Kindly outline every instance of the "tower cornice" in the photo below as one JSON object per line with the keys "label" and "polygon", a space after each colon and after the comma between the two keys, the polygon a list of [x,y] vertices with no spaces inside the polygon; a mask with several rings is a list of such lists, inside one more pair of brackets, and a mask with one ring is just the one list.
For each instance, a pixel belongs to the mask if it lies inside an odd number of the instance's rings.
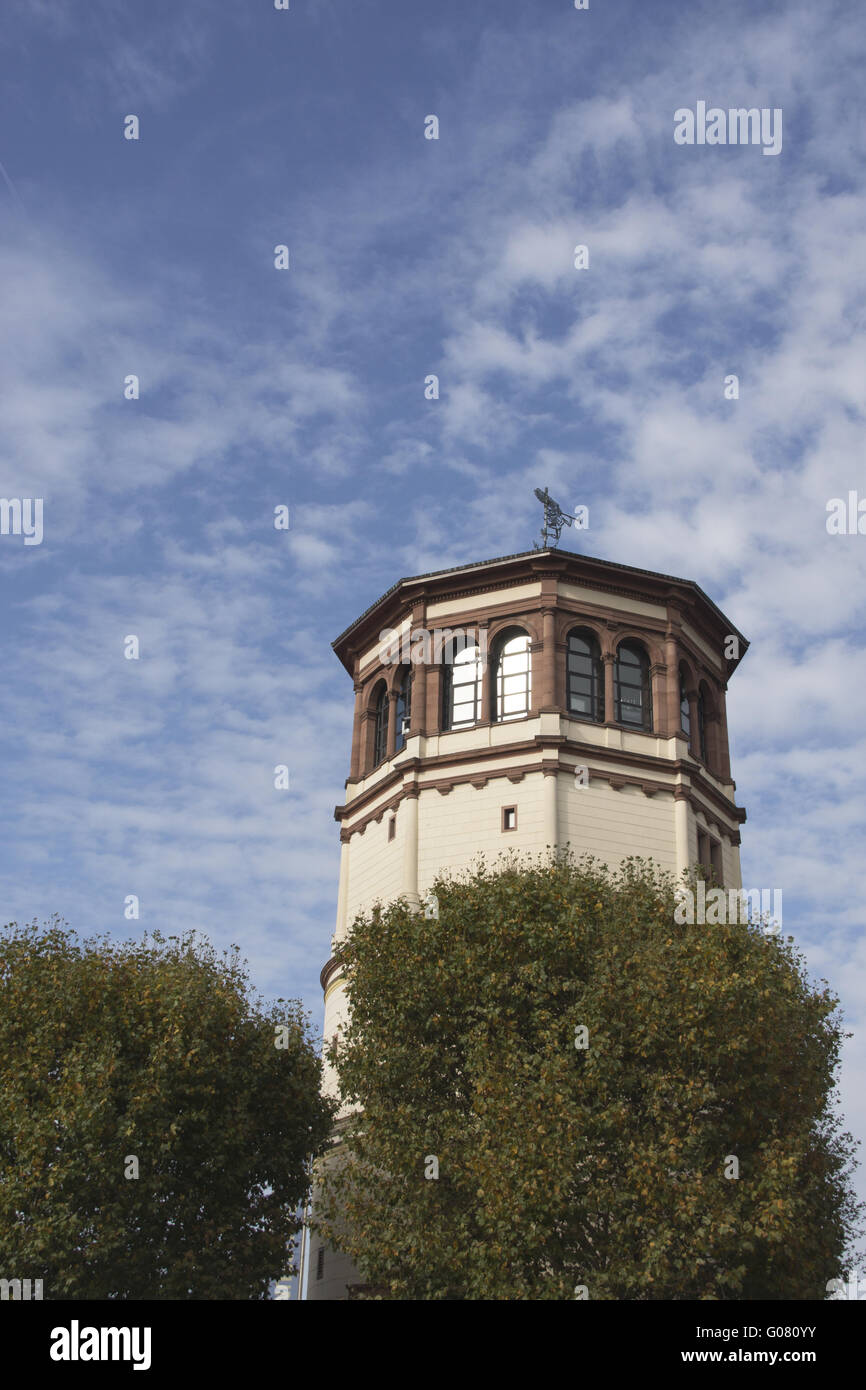
{"label": "tower cornice", "polygon": [[[613,777],[636,786],[704,802],[735,825],[746,821],[746,811],[722,794],[699,764],[683,758],[673,759],[614,748],[552,734],[540,735],[498,747],[476,748],[410,760],[416,780],[403,784],[407,764],[401,765],[346,804],[334,808],[334,819],[341,823],[341,840],[347,840],[395,809],[409,796],[416,797],[425,790],[435,790],[445,795],[460,783],[485,783],[495,778],[521,779],[529,773],[554,770],[550,753],[567,752],[585,761],[604,762],[640,770],[640,775],[626,776],[593,766],[591,775],[605,781]],[[479,772],[478,764],[497,764],[486,772]],[[572,767],[558,762],[559,771],[570,772]],[[460,771],[466,763],[474,764],[472,770]],[[657,774],[649,779],[643,772]]]}
{"label": "tower cornice", "polygon": [[542,590],[537,607],[556,606],[559,596],[549,591],[549,583],[571,582],[636,603],[652,603],[666,610],[668,623],[678,626],[687,621],[713,643],[731,634],[739,640],[740,655],[726,664],[729,676],[748,647],[748,642],[706,594],[694,581],[567,551],[530,551],[400,579],[355,620],[331,645],[345,667],[355,678],[357,657],[376,643],[382,630],[398,626],[405,619],[417,620],[418,604],[439,604],[476,598],[530,582],[542,583]]}

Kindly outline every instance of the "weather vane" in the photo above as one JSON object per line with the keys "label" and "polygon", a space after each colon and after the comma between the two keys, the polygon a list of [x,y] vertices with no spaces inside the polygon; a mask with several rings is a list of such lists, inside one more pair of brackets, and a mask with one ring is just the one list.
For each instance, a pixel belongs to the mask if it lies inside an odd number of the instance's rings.
{"label": "weather vane", "polygon": [[564,513],[556,501],[549,496],[548,489],[534,488],[534,494],[544,506],[544,523],[541,533],[543,545],[539,546],[537,541],[533,543],[535,549],[549,548],[548,532],[552,533],[554,537],[554,546],[559,540],[563,525],[571,526],[576,518]]}

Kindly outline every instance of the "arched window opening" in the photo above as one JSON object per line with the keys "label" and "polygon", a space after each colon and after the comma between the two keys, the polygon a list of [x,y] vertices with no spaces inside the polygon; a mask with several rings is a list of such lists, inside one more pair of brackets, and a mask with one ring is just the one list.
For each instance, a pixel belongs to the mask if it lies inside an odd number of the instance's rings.
{"label": "arched window opening", "polygon": [[569,712],[578,718],[601,723],[604,718],[604,683],[599,643],[595,635],[588,631],[574,630],[569,633],[567,644],[567,707]]}
{"label": "arched window opening", "polygon": [[476,645],[461,646],[453,640],[447,644],[444,652],[443,681],[443,729],[454,730],[471,727],[481,719],[483,665]]}
{"label": "arched window opening", "polygon": [[685,733],[686,737],[690,737],[691,726],[689,701],[686,689],[686,674],[683,668],[680,668],[679,677],[680,707],[681,730]]}
{"label": "arched window opening", "polygon": [[519,630],[512,630],[499,637],[494,650],[493,717],[496,722],[503,722],[527,716],[531,707],[531,647],[529,635]]}
{"label": "arched window opening", "polygon": [[398,752],[405,747],[411,720],[411,691],[412,673],[410,668],[406,668],[402,675],[395,704],[395,752]]}
{"label": "arched window opening", "polygon": [[698,739],[699,755],[702,761],[708,763],[707,750],[707,704],[704,686],[699,687],[697,706],[698,726]]}
{"label": "arched window opening", "polygon": [[617,722],[635,728],[650,731],[652,727],[651,690],[648,658],[643,649],[635,643],[622,643],[617,652],[615,667],[615,702]]}
{"label": "arched window opening", "polygon": [[389,698],[387,689],[382,682],[375,706],[375,725],[373,766],[378,766],[386,757],[387,753]]}

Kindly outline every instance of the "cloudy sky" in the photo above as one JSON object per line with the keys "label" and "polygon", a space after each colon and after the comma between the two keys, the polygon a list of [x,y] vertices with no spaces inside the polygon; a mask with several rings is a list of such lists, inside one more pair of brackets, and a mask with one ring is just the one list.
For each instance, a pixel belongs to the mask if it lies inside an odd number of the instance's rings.
{"label": "cloudy sky", "polygon": [[[302,996],[320,1023],[319,975],[334,924],[338,859],[337,805],[348,768],[353,689],[329,642],[398,577],[529,549],[539,524],[533,486],[590,509],[590,530],[565,542],[600,557],[695,578],[753,643],[728,693],[746,884],[782,888],[785,926],[840,995],[855,1034],[866,1024],[866,943],[858,884],[863,850],[866,536],[827,534],[827,500],[866,490],[862,63],[866,38],[860,4],[597,0],[578,12],[571,1],[292,0],[287,12],[267,0],[5,1],[0,43],[1,496],[44,499],[42,544],[2,535],[2,920],[61,913],[81,932],[202,929],[219,945],[240,944],[264,993]],[[783,149],[674,143],[674,111],[698,105],[781,109]],[[866,1049],[854,1039],[847,1049],[842,1096],[851,1128],[866,1134]],[[140,896],[141,921],[123,921],[126,895]],[[273,789],[275,764],[290,766],[290,791]],[[277,505],[291,507],[292,530],[273,529]],[[126,635],[139,636],[140,660],[123,659]],[[140,399],[123,398],[127,375],[140,377]],[[589,269],[574,269],[575,245],[589,247]],[[440,377],[440,399],[424,399],[428,374]],[[126,116],[138,116],[140,139],[124,139]],[[273,265],[278,244],[289,246],[289,270]],[[739,400],[724,398],[728,375],[739,376]],[[425,139],[427,116],[439,118],[439,140]]]}

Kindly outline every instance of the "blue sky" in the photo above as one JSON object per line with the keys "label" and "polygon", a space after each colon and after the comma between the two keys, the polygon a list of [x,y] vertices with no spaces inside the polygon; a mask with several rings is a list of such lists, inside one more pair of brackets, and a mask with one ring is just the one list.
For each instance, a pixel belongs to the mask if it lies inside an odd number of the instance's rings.
{"label": "blue sky", "polygon": [[[858,883],[864,839],[864,537],[827,534],[826,501],[866,487],[863,459],[864,363],[863,23],[859,4],[645,3],[438,3],[300,0],[278,13],[270,0],[89,0],[86,6],[6,0],[0,43],[1,496],[44,498],[43,544],[0,535],[3,632],[2,920],[61,913],[81,932],[201,928],[219,945],[238,942],[264,992],[302,997],[321,1023],[318,975],[333,930],[338,862],[337,805],[348,768],[353,690],[329,642],[398,577],[528,549],[540,525],[533,486],[590,509],[590,531],[564,543],[605,558],[695,578],[753,643],[728,692],[746,883],[783,889],[785,927],[842,997],[855,1037],[846,1049],[842,1096],[851,1128],[866,1135],[866,942]],[[697,104],[783,109],[783,150],[674,144],[674,111]],[[290,765],[291,791],[273,790],[274,764]],[[292,531],[273,530],[273,508],[291,506]],[[123,900],[140,896],[141,922],[124,922]],[[141,660],[123,660],[123,638],[139,635]],[[126,374],[140,376],[141,399],[123,400]],[[290,246],[290,270],[274,270],[274,245]],[[140,117],[140,140],[122,138],[127,114]],[[424,400],[427,374],[440,376],[440,400]],[[727,374],[739,375],[740,399],[723,399]],[[577,243],[590,247],[589,270],[574,270]],[[440,118],[439,141],[423,138],[426,115]]]}

